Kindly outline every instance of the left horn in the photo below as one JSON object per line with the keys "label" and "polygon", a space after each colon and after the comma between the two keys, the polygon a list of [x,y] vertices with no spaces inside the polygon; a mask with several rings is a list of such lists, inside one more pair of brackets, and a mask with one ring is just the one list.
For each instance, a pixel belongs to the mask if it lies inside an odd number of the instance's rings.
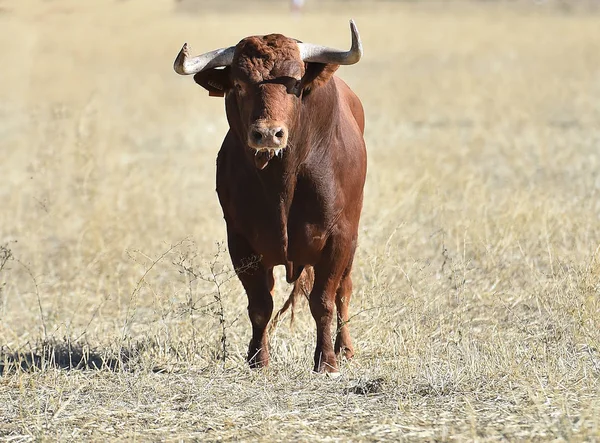
{"label": "left horn", "polygon": [[363,51],[361,39],[354,21],[350,19],[350,24],[352,39],[352,45],[350,51],[345,51],[307,43],[298,43],[300,54],[303,61],[342,65],[351,65],[357,63],[361,58]]}
{"label": "left horn", "polygon": [[198,73],[207,69],[231,65],[235,49],[235,46],[227,48],[223,48],[208,52],[195,57],[189,57],[188,47],[187,43],[185,43],[176,58],[173,66],[175,71],[181,75],[189,75]]}

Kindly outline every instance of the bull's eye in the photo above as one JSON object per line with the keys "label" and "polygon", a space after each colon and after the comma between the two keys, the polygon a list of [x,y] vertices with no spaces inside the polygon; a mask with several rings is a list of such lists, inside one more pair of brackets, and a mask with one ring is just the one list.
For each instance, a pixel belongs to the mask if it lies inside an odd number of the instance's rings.
{"label": "bull's eye", "polygon": [[291,77],[286,79],[284,83],[285,87],[286,87],[287,93],[292,94],[297,96],[299,94],[301,81]]}
{"label": "bull's eye", "polygon": [[243,88],[241,84],[236,82],[234,85],[235,87],[237,92],[241,94],[243,92]]}

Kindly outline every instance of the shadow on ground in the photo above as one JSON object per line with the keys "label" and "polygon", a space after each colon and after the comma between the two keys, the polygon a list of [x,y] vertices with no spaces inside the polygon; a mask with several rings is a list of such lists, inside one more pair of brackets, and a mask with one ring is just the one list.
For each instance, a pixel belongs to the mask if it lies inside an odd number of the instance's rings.
{"label": "shadow on ground", "polygon": [[50,369],[83,370],[109,370],[113,371],[122,370],[128,371],[128,363],[132,354],[131,350],[123,348],[118,352],[99,351],[82,344],[74,343],[67,339],[61,340],[45,340],[33,345],[29,344],[18,350],[14,351],[4,348],[0,349],[0,376],[18,371],[32,372]]}

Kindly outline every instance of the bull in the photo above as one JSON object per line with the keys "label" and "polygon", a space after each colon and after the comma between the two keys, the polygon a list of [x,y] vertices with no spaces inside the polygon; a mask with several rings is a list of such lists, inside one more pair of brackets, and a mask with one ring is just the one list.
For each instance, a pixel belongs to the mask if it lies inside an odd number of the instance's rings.
{"label": "bull", "polygon": [[[212,96],[225,97],[225,107],[229,128],[217,157],[216,189],[226,224],[228,247],[232,263],[246,292],[252,333],[247,356],[248,364],[254,368],[269,365],[268,325],[273,311],[274,266],[285,265],[288,284],[309,277],[313,280],[308,298],[317,333],[313,370],[334,374],[338,372],[337,357],[352,358],[354,351],[348,327],[352,282],[351,271],[356,248],[367,164],[364,134],[365,117],[361,101],[344,81],[334,74],[339,66],[356,64],[362,56],[362,46],[357,27],[350,20],[352,47],[347,51],[306,43],[279,34],[245,37],[237,45],[219,49],[191,57],[186,43],[176,57],[174,68],[178,74],[189,75]],[[337,327],[333,344],[332,329],[334,307],[337,313]]]}

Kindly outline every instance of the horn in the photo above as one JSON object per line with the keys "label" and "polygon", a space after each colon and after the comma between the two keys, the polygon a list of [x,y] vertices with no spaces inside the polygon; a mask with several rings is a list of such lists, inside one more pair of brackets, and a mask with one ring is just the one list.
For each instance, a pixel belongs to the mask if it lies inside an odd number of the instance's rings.
{"label": "horn", "polygon": [[357,63],[361,58],[363,51],[361,39],[354,21],[350,19],[350,24],[352,39],[351,50],[345,51],[307,43],[298,43],[300,54],[303,61],[342,65],[351,65]]}
{"label": "horn", "polygon": [[173,66],[175,71],[181,75],[188,75],[195,74],[207,69],[231,65],[235,49],[235,46],[219,49],[199,55],[195,57],[189,57],[189,49],[187,43],[185,43],[176,58]]}

